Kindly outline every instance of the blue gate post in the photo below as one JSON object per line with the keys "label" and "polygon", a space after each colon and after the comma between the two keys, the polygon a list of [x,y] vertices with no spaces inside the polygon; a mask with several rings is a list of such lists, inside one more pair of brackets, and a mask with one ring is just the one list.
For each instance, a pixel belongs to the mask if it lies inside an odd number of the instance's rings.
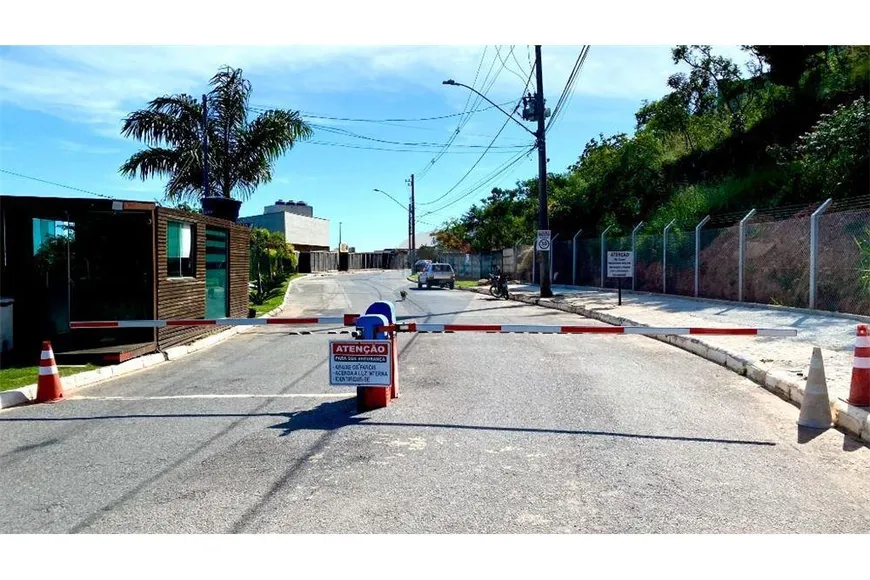
{"label": "blue gate post", "polygon": [[[398,344],[396,331],[392,331],[377,338],[389,338],[391,344],[392,360],[391,364],[392,376],[390,391],[390,398],[398,398],[399,394]],[[365,314],[378,314],[384,316],[387,320],[388,324],[392,325],[396,324],[397,320],[394,303],[387,301],[378,301],[370,305]]]}

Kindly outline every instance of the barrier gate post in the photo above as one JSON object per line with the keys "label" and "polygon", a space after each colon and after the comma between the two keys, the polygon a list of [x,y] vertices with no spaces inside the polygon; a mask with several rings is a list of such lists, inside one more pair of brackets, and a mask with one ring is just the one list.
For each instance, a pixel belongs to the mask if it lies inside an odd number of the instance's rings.
{"label": "barrier gate post", "polygon": [[[381,337],[384,338],[389,338],[392,353],[391,372],[392,377],[390,391],[390,398],[398,398],[399,394],[398,350],[397,345],[397,337],[396,332],[392,331]],[[395,312],[395,306],[392,302],[386,301],[379,301],[371,304],[364,314],[369,315],[383,315],[387,320],[389,325],[394,325],[398,321]]]}
{"label": "barrier gate post", "polygon": [[[389,405],[391,388],[378,386],[366,387],[357,386],[357,407],[359,412],[385,407]],[[388,338],[387,332],[378,332],[379,328],[387,325],[387,317],[380,314],[366,314],[358,318],[356,325],[360,331],[356,338],[360,340],[382,340]]]}

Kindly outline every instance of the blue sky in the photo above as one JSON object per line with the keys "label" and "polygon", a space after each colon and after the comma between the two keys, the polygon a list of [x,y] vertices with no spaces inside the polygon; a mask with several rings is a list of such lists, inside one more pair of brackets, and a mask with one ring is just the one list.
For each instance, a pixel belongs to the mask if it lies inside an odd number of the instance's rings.
{"label": "blue sky", "polygon": [[[116,170],[141,144],[120,137],[121,118],[157,95],[184,92],[200,96],[221,64],[243,68],[253,85],[252,106],[293,108],[309,115],[370,119],[421,118],[463,112],[469,91],[440,84],[446,77],[471,85],[482,56],[484,64],[476,89],[497,56],[495,46],[240,46],[224,47],[106,46],[102,47],[58,46],[0,47],[0,168],[121,199],[162,200],[163,182],[122,179]],[[308,118],[316,127],[312,143],[301,143],[276,164],[273,182],[259,189],[242,207],[242,215],[256,214],[276,199],[304,200],[313,205],[316,216],[331,220],[332,246],[338,245],[338,221],[343,223],[343,240],[363,251],[392,247],[406,240],[407,213],[373,188],[384,190],[405,203],[410,192],[405,180],[425,169],[440,147],[384,144],[370,139],[400,142],[443,144],[455,130],[460,116],[446,119],[388,124]],[[575,88],[573,98],[548,135],[549,169],[560,172],[575,161],[590,137],[634,129],[634,114],[642,99],[655,99],[667,92],[666,78],[679,69],[670,62],[669,45],[653,46],[592,46]],[[537,172],[536,153],[527,156],[495,180],[473,188],[518,154],[516,149],[491,149],[464,181],[438,203],[430,203],[450,190],[475,162],[506,120],[496,109],[476,113],[467,120],[453,146],[417,182],[419,233],[460,214],[496,186],[506,187]],[[499,50],[509,69],[496,60],[489,80],[495,79],[487,96],[498,103],[519,99],[530,69],[527,45],[501,45]],[[581,46],[543,46],[544,90],[548,106],[555,107]],[[81,196],[85,194],[0,173],[0,193],[48,196]],[[510,122],[493,145],[504,147],[531,145],[531,136]],[[716,48],[741,63],[747,60],[735,45]],[[369,139],[336,134],[327,129],[351,131]],[[379,151],[371,147],[416,151]]]}

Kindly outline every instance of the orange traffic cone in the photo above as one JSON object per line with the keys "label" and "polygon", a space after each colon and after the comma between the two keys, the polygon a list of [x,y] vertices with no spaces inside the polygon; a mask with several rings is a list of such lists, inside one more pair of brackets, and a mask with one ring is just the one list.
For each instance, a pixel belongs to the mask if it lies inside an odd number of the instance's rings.
{"label": "orange traffic cone", "polygon": [[870,406],[870,327],[866,324],[859,324],[857,328],[857,333],[854,354],[852,375],[850,393],[847,402],[852,405],[860,407],[865,407]]}
{"label": "orange traffic cone", "polygon": [[36,402],[46,402],[55,401],[63,398],[63,390],[58,370],[54,358],[53,350],[49,341],[43,341],[41,357],[37,387]]}

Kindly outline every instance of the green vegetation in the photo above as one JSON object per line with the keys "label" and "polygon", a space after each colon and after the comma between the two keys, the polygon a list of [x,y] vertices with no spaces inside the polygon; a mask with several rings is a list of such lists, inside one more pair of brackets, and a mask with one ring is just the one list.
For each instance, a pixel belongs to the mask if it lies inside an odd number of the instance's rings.
{"label": "green vegetation", "polygon": [[462,280],[458,280],[454,283],[456,288],[469,288],[478,287],[478,281]]}
{"label": "green vegetation", "polygon": [[165,197],[174,202],[197,202],[204,194],[202,151],[203,135],[208,134],[209,194],[243,200],[247,198],[260,186],[272,181],[272,168],[275,160],[294,146],[297,141],[309,138],[313,131],[296,110],[271,109],[254,116],[249,104],[252,86],[243,76],[242,70],[223,66],[210,82],[212,89],[206,96],[207,121],[203,121],[203,104],[201,99],[185,94],[158,97],[150,102],[146,108],[132,113],[124,120],[122,135],[142,141],[147,148],[132,155],[120,168],[121,174],[132,179],[138,175],[144,180],[154,177],[166,178]]}
{"label": "green vegetation", "polygon": [[297,274],[287,275],[280,279],[279,283],[270,289],[263,297],[262,301],[258,302],[250,301],[250,308],[254,309],[257,317],[267,313],[279,307],[283,302],[286,291],[290,282],[295,279],[302,276],[302,274],[296,273]]}
{"label": "green vegetation", "polygon": [[[0,391],[10,390],[37,383],[39,366],[29,366],[27,367],[13,367],[0,369]],[[81,366],[58,366],[58,370],[61,377],[69,376],[83,372],[97,369],[97,366],[88,364]]]}
{"label": "green vegetation", "polygon": [[[611,236],[627,235],[640,220],[658,231],[674,218],[677,228],[692,228],[703,215],[817,202],[829,197],[841,198],[867,194],[870,181],[870,133],[870,46],[744,46],[749,74],[744,77],[735,62],[714,54],[710,46],[683,46],[672,49],[673,64],[689,69],[661,80],[671,91],[658,101],[643,102],[636,114],[635,134],[602,135],[589,141],[575,163],[562,173],[550,173],[547,183],[551,229],[565,239],[581,228],[590,235],[612,225]],[[518,182],[513,189],[496,189],[460,217],[444,224],[436,237],[440,250],[485,252],[532,242],[537,225],[537,178]]]}
{"label": "green vegetation", "polygon": [[251,233],[250,244],[250,276],[254,286],[249,298],[254,307],[262,305],[282,283],[286,281],[288,275],[297,271],[298,257],[292,245],[286,242],[284,237],[281,233],[268,231],[262,228],[254,228]]}

